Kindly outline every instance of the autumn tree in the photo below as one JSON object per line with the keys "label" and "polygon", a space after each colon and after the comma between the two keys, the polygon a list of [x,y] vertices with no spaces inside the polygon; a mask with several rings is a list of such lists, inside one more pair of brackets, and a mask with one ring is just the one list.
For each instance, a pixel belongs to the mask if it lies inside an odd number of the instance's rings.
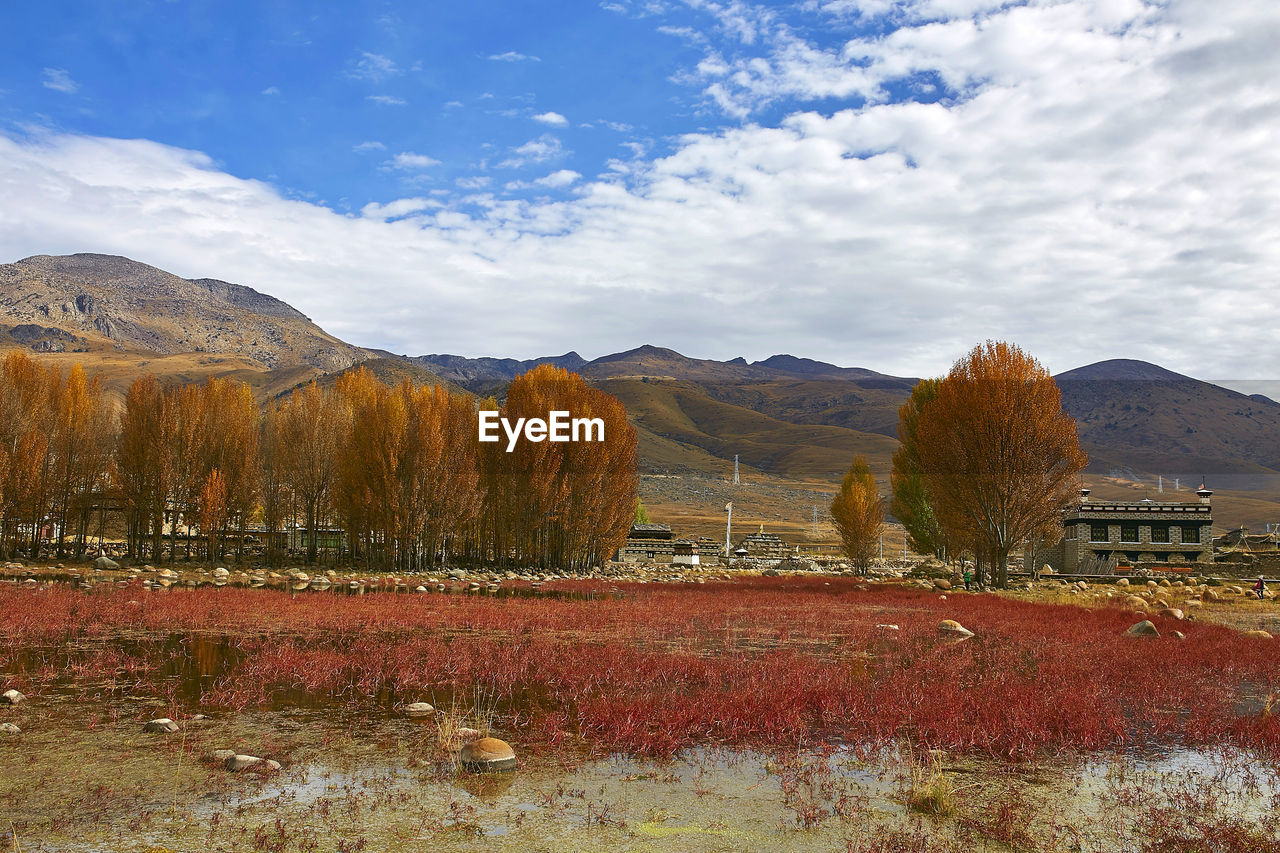
{"label": "autumn tree", "polygon": [[970,542],[981,560],[990,564],[997,586],[1007,586],[1007,561],[1012,550],[1033,538],[1054,540],[1061,535],[1060,513],[1074,495],[1077,475],[1087,463],[1072,418],[1062,410],[1060,390],[1048,371],[1018,347],[1004,342],[988,342],[973,349],[937,385],[933,398],[921,407],[915,433],[919,468],[940,524],[948,540]]}
{"label": "autumn tree", "polygon": [[[192,475],[207,484],[213,471],[217,471],[225,493],[225,510],[219,517],[221,524],[216,531],[204,531],[217,539],[226,533],[225,526],[233,520],[237,527],[237,557],[241,553],[245,525],[257,506],[259,482],[259,409],[247,384],[220,378],[209,378],[201,389],[201,400],[198,408],[199,426],[199,465]],[[221,550],[209,554],[211,559],[221,557]]]}
{"label": "autumn tree", "polygon": [[634,518],[637,496],[637,439],[621,403],[609,394],[589,386],[582,377],[551,365],[540,365],[512,381],[501,414],[513,423],[521,417],[546,419],[552,411],[568,411],[575,418],[599,419],[603,426],[603,440],[558,442],[520,440],[510,453],[500,444],[486,444],[487,483],[485,520],[492,556],[501,563],[512,557],[519,564],[582,571],[610,557],[625,538]]}
{"label": "autumn tree", "polygon": [[302,520],[308,532],[307,545],[307,560],[314,563],[317,556],[317,527],[326,521],[330,510],[339,459],[337,452],[346,439],[347,412],[334,389],[325,390],[313,382],[294,390],[280,405],[275,464],[279,466],[280,476],[291,496],[292,514]]}
{"label": "autumn tree", "polygon": [[221,553],[218,543],[220,534],[224,527],[228,508],[229,489],[227,481],[216,468],[209,472],[198,496],[198,521],[201,532],[206,535],[206,557],[211,560],[216,559]]}
{"label": "autumn tree", "polygon": [[899,446],[893,455],[890,479],[892,494],[889,510],[903,525],[916,552],[940,554],[945,550],[946,544],[941,526],[931,504],[919,458],[917,431],[921,410],[935,397],[939,379],[922,379],[915,385],[909,398],[898,410],[898,431]]}
{"label": "autumn tree", "polygon": [[49,437],[52,465],[50,470],[53,526],[59,533],[56,544],[56,556],[64,557],[67,536],[74,520],[76,526],[75,541],[77,554],[82,553],[91,509],[95,496],[100,499],[109,481],[110,462],[115,440],[115,417],[98,378],[88,379],[83,368],[79,363],[72,365],[64,379],[59,371],[52,371],[51,394],[52,423]]}
{"label": "autumn tree", "polygon": [[885,514],[885,501],[879,493],[876,481],[864,457],[856,456],[830,506],[830,513],[841,536],[845,551],[859,572],[865,574],[870,565],[883,525]]}
{"label": "autumn tree", "polygon": [[166,399],[164,390],[154,376],[145,375],[134,381],[126,394],[113,471],[117,487],[123,499],[127,515],[128,548],[131,555],[141,556],[142,542],[149,540],[152,558],[158,561],[169,485],[167,481],[168,471],[164,450],[160,445],[163,440],[161,423],[165,416]]}

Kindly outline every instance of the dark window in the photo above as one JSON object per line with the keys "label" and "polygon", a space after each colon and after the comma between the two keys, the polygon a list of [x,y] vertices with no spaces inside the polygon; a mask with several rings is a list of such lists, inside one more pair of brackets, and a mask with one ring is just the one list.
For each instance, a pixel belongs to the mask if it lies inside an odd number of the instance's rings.
{"label": "dark window", "polygon": [[1091,526],[1090,541],[1099,542],[1104,542],[1109,541],[1108,527],[1106,525],[1094,524]]}
{"label": "dark window", "polygon": [[1121,525],[1121,541],[1128,542],[1138,542],[1138,529],[1137,525]]}
{"label": "dark window", "polygon": [[1157,543],[1166,543],[1170,542],[1170,533],[1168,525],[1152,525],[1151,530],[1151,541]]}
{"label": "dark window", "polygon": [[1200,528],[1195,526],[1185,525],[1181,528],[1182,543],[1200,543]]}

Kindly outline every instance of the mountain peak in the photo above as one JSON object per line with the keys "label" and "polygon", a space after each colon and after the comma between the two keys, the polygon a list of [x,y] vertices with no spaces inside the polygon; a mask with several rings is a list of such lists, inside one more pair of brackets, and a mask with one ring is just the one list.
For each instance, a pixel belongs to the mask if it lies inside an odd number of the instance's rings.
{"label": "mountain peak", "polygon": [[1103,380],[1108,381],[1139,381],[1190,382],[1199,381],[1145,361],[1128,359],[1110,359],[1076,368],[1057,375],[1055,379],[1059,381]]}

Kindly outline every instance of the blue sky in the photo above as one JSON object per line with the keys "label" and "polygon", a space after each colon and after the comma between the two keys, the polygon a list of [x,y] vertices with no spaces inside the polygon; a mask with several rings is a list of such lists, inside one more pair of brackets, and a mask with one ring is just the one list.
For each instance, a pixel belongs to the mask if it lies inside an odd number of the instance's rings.
{"label": "blue sky", "polygon": [[[584,3],[101,3],[25,4],[11,11],[11,31],[40,36],[19,39],[6,59],[0,87],[7,91],[3,116],[15,127],[34,120],[56,129],[98,136],[147,139],[205,152],[231,174],[268,181],[287,194],[346,211],[415,193],[464,198],[469,189],[483,188],[505,197],[531,197],[566,191],[569,186],[530,184],[565,169],[589,177],[608,170],[608,162],[668,154],[681,135],[739,124],[686,79],[714,40],[724,49],[750,55],[753,44],[732,44],[709,27],[714,16],[694,8]],[[859,27],[846,23],[814,33],[827,45]],[[754,120],[776,120],[780,110],[765,108]],[[784,5],[773,10],[780,16],[796,11]]]}
{"label": "blue sky", "polygon": [[760,359],[780,351],[905,375],[938,374],[980,339],[1012,339],[1059,371],[1108,357],[1142,358],[1200,377],[1273,378],[1280,359],[1274,291],[1280,264],[1280,9],[1261,0],[815,0],[765,4],[731,0],[608,0],[602,3],[8,3],[0,12],[8,47],[0,59],[0,261],[85,250],[122,254],[181,275],[239,281],[286,300],[347,341],[401,352],[532,357],[575,349],[590,357],[650,343],[702,357]]}

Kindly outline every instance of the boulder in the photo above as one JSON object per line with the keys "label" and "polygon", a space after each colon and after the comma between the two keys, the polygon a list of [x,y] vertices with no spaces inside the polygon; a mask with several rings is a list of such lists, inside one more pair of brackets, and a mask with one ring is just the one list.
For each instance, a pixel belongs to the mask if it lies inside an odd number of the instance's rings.
{"label": "boulder", "polygon": [[143,729],[144,733],[160,734],[165,734],[177,732],[179,728],[178,724],[170,718],[159,718],[149,721],[143,725]]}
{"label": "boulder", "polygon": [[1130,585],[1130,581],[1126,578],[1120,578],[1116,583],[1117,586],[1127,587]]}
{"label": "boulder", "polygon": [[1221,600],[1219,593],[1212,589],[1206,589],[1201,594],[1201,600],[1208,602],[1216,602]]}
{"label": "boulder", "polygon": [[950,581],[943,579],[938,579],[934,581],[934,585],[938,590],[948,591],[953,587]]}
{"label": "boulder", "polygon": [[464,769],[474,772],[501,772],[517,769],[518,763],[514,751],[508,743],[497,738],[485,737],[466,743],[459,752],[459,762]]}
{"label": "boulder", "polygon": [[1125,606],[1140,610],[1145,610],[1147,607],[1147,601],[1139,596],[1129,595],[1125,600]]}
{"label": "boulder", "polygon": [[1126,636],[1139,637],[1160,637],[1159,633],[1154,624],[1148,620],[1144,620],[1133,625],[1124,632]]}
{"label": "boulder", "polygon": [[1251,630],[1244,633],[1244,636],[1252,638],[1269,640],[1273,639],[1273,635],[1264,630],[1258,629],[1256,630]]}
{"label": "boulder", "polygon": [[1169,607],[1165,607],[1158,612],[1159,616],[1181,621],[1185,618],[1185,614],[1181,609]]}
{"label": "boulder", "polygon": [[277,771],[281,770],[281,765],[276,761],[245,754],[233,754],[225,759],[224,766],[228,771],[239,772],[251,769],[261,771]]}
{"label": "boulder", "polygon": [[22,703],[27,697],[16,689],[10,689],[0,695],[0,704],[11,705],[17,705]]}
{"label": "boulder", "polygon": [[1178,640],[1186,640],[1186,635],[1182,632],[1177,630],[1171,631],[1171,636]]}
{"label": "boulder", "polygon": [[404,712],[409,716],[423,716],[428,715],[434,712],[434,707],[428,703],[424,702],[413,702],[404,706]]}
{"label": "boulder", "polygon": [[4,722],[6,723],[0,723],[0,733],[16,735],[21,733],[21,729],[16,725],[12,723]]}
{"label": "boulder", "polygon": [[115,570],[120,568],[120,565],[115,561],[105,556],[102,556],[95,559],[93,563],[93,568],[101,570]]}
{"label": "boulder", "polygon": [[211,755],[212,760],[218,763],[225,763],[230,758],[236,755],[235,751],[230,749],[217,749],[212,752]]}
{"label": "boulder", "polygon": [[940,622],[937,629],[940,636],[959,639],[967,639],[976,635],[954,620],[947,619]]}

